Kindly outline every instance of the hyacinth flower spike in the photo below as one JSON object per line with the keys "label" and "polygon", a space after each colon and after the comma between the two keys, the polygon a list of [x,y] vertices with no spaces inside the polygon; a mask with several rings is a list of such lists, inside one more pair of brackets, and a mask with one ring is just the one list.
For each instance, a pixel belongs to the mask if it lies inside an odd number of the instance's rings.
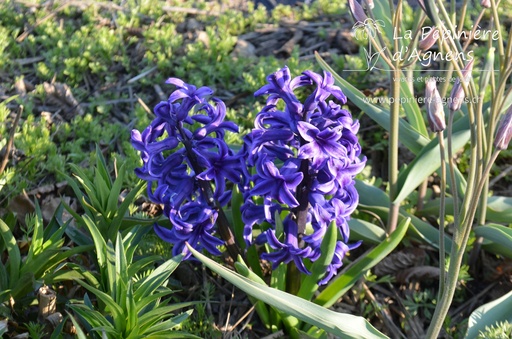
{"label": "hyacinth flower spike", "polygon": [[[307,71],[292,79],[289,69],[286,67],[267,77],[268,84],[255,92],[256,96],[267,95],[266,105],[258,114],[255,120],[255,127],[248,136],[242,151],[251,175],[242,188],[246,200],[242,208],[242,216],[246,226],[245,234],[251,233],[252,228],[264,221],[272,225],[257,238],[257,243],[268,243],[272,251],[261,256],[275,267],[282,263],[294,262],[300,272],[308,274],[304,260],[315,261],[320,257],[320,244],[330,222],[335,220],[341,239],[337,245],[333,259],[320,283],[327,283],[339,270],[346,252],[360,244],[347,245],[349,233],[347,220],[359,201],[353,177],[363,169],[366,159],[361,157],[361,149],[356,134],[360,125],[340,104],[346,103],[346,98],[341,89],[335,85],[332,75],[327,72],[322,75]],[[310,90],[310,94],[302,103],[295,94],[295,90],[304,86]],[[280,214],[284,215],[282,239],[276,232],[276,217]]]}
{"label": "hyacinth flower spike", "polygon": [[148,196],[153,202],[163,205],[164,213],[173,226],[171,230],[155,224],[155,232],[163,239],[173,244],[173,255],[185,253],[187,259],[190,255],[185,245],[186,241],[197,250],[205,249],[212,254],[220,255],[219,246],[225,244],[232,257],[236,258],[241,252],[235,244],[225,215],[222,209],[227,203],[231,194],[226,188],[226,179],[236,184],[240,183],[243,171],[241,158],[232,151],[224,141],[225,131],[237,132],[238,128],[233,122],[225,122],[226,108],[223,102],[218,99],[208,100],[213,91],[207,87],[197,88],[176,78],[169,78],[166,83],[175,85],[177,89],[171,93],[168,100],[158,103],[154,110],[156,117],[142,133],[136,130],[132,130],[132,144],[135,149],[140,151],[143,165],[135,171],[141,179],[148,181]]}

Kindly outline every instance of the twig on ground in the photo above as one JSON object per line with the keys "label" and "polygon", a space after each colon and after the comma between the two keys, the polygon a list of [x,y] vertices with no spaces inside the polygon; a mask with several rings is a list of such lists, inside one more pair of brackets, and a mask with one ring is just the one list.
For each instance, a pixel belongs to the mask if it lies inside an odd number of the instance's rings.
{"label": "twig on ground", "polygon": [[137,99],[137,100],[139,103],[149,115],[152,115],[152,112],[145,102],[136,94],[134,95]]}
{"label": "twig on ground", "polygon": [[26,29],[25,30],[21,35],[17,37],[16,42],[22,42],[35,28],[43,23],[48,20],[52,18],[60,11],[61,11],[66,8],[69,4],[70,3],[66,2],[44,17],[36,22],[34,25]]}
{"label": "twig on ground", "polygon": [[380,304],[369,288],[365,283],[362,283],[362,286],[366,295],[374,305],[374,307],[380,312],[375,314],[382,320],[386,327],[391,333],[393,338],[405,338],[404,334],[400,330],[394,323],[390,313],[388,309]]}
{"label": "twig on ground", "polygon": [[175,12],[188,14],[197,15],[218,16],[222,15],[221,14],[221,13],[217,11],[212,11],[204,10],[193,8],[188,8],[173,6],[163,6],[162,9],[163,10],[167,12]]}
{"label": "twig on ground", "polygon": [[508,173],[512,171],[512,165],[503,170],[495,177],[489,182],[489,187],[491,187],[495,185],[498,181],[505,177]]}
{"label": "twig on ground", "polygon": [[8,141],[6,145],[5,152],[2,161],[0,165],[0,175],[4,171],[7,165],[9,158],[10,153],[13,146],[15,132],[24,109],[24,105],[20,105],[10,132]]}
{"label": "twig on ground", "polygon": [[139,80],[149,75],[157,70],[157,66],[154,66],[148,70],[128,80],[127,83],[130,84]]}

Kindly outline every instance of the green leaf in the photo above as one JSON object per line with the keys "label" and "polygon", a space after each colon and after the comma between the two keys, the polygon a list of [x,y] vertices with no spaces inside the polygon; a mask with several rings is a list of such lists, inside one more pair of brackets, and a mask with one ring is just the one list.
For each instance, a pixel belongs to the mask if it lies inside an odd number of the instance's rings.
{"label": "green leaf", "polygon": [[125,245],[125,249],[126,257],[127,262],[132,263],[135,252],[138,246],[142,239],[152,228],[146,227],[135,226],[135,227],[129,229],[124,236],[123,241]]}
{"label": "green leaf", "polygon": [[134,333],[139,334],[138,318],[138,314],[137,310],[133,296],[133,288],[131,280],[128,283],[126,297],[126,303],[127,319],[126,334],[130,333],[132,336]]}
{"label": "green leaf", "polygon": [[18,282],[19,278],[20,274],[19,274],[21,262],[21,255],[15,239],[9,227],[4,221],[0,219],[0,235],[2,238],[8,253],[8,262],[6,266],[9,272],[9,280],[11,287]]}
{"label": "green leaf", "polygon": [[245,292],[287,314],[313,325],[323,329],[328,332],[344,338],[386,338],[386,336],[378,331],[367,321],[363,318],[347,314],[337,313],[285,292],[259,284],[236,273],[226,268],[198,252],[187,244],[188,248],[196,258],[209,268]]}
{"label": "green leaf", "polygon": [[[68,314],[74,326],[76,331],[76,335],[78,339],[87,339],[87,337],[83,331],[78,323],[70,313],[66,311]],[[73,304],[69,307],[73,308]]]}
{"label": "green leaf", "polygon": [[113,239],[119,230],[125,229],[123,222],[124,219],[129,207],[133,202],[136,197],[141,194],[142,191],[146,184],[144,181],[140,181],[138,185],[132,190],[127,195],[117,210],[115,216],[109,226],[108,233],[108,238]]}
{"label": "green leaf", "polygon": [[[79,202],[85,201],[85,197],[83,192],[81,191],[76,182],[73,178],[62,172],[58,173],[63,176],[71,187]],[[82,221],[82,217],[73,210],[68,204],[64,203],[64,206],[67,211],[76,219],[80,221]],[[87,215],[93,220],[94,216],[91,210],[84,205],[84,210]]]}
{"label": "green leaf", "polygon": [[483,226],[478,226],[474,228],[475,235],[483,238],[489,241],[489,243],[483,243],[485,249],[490,251],[493,253],[500,254],[504,256],[512,259],[512,229],[501,225],[495,224],[490,224]]}
{"label": "green leaf", "polygon": [[[356,188],[359,193],[360,203],[360,208],[366,209],[376,214],[384,220],[387,220],[389,213],[389,198],[387,194],[378,188],[370,185],[359,180],[356,180]],[[436,247],[439,248],[439,230],[431,225],[425,222],[419,218],[409,213],[401,207],[400,212],[400,218],[411,218],[411,226],[408,230],[408,235],[420,241],[423,241]],[[451,238],[447,235],[445,235],[445,248],[448,254],[450,253],[452,243]]]}
{"label": "green leaf", "polygon": [[310,269],[311,274],[304,277],[299,290],[297,296],[309,301],[318,289],[318,281],[326,275],[326,270],[331,263],[335,252],[338,232],[339,231],[334,220],[329,226],[322,240],[320,248],[321,250],[321,255],[313,264]]}
{"label": "green leaf", "polygon": [[137,290],[135,291],[134,296],[136,302],[150,295],[168,279],[172,272],[176,269],[183,259],[183,255],[181,254],[170,259],[161,265],[156,269],[148,276],[144,280]]}
{"label": "green leaf", "polygon": [[138,320],[140,328],[140,333],[148,334],[146,332],[149,328],[153,326],[162,320],[170,317],[174,311],[178,310],[182,308],[196,305],[201,302],[183,302],[181,303],[177,303],[167,306],[162,306],[156,307],[152,310],[140,316]]}
{"label": "green leaf", "polygon": [[106,185],[107,190],[110,190],[112,186],[112,182],[108,169],[105,159],[101,150],[99,146],[100,145],[96,145],[96,170],[99,175],[100,175],[102,180]]}
{"label": "green leaf", "polygon": [[[266,305],[252,296],[248,296],[249,299],[254,306],[257,313],[260,319],[265,326],[270,330],[271,324],[270,318],[269,311]],[[265,281],[259,276],[248,268],[239,256],[238,261],[239,262],[235,262],[235,268],[239,274],[251,280],[266,286]]]}
{"label": "green leaf", "polygon": [[317,297],[314,302],[325,307],[330,307],[354,285],[366,272],[377,264],[396,248],[403,238],[407,230],[410,223],[410,219],[405,219],[400,223],[395,231],[385,240],[365,255],[359,258],[345,271],[340,274],[339,277],[332,281]]}
{"label": "green leaf", "polygon": [[[398,180],[399,189],[399,193],[394,201],[395,204],[399,204],[406,198],[424,181],[441,166],[439,139],[435,138],[418,154],[412,163],[410,163],[406,169],[400,172]],[[470,135],[469,127],[468,129],[452,133],[453,150],[456,152],[463,147],[469,141]],[[447,139],[443,142],[447,145]]]}
{"label": "green leaf", "polygon": [[[94,184],[89,179],[85,172],[81,168],[74,164],[69,164],[78,182],[82,185],[88,198],[90,199],[91,203],[90,205],[84,205],[84,207],[89,207],[97,208],[102,206],[99,200],[97,200],[97,193]],[[86,203],[86,199],[82,192],[81,197],[82,199],[80,200],[83,205],[85,201]],[[103,210],[98,212],[104,212]]]}
{"label": "green leaf", "polygon": [[499,322],[507,321],[512,323],[512,314],[510,311],[512,308],[512,291],[491,302],[481,306],[471,313],[468,323],[468,329],[465,338],[472,339],[477,337],[480,331],[485,331],[485,326],[489,327],[495,325]]}
{"label": "green leaf", "polygon": [[35,204],[35,221],[34,230],[32,236],[32,241],[29,249],[28,258],[30,258],[38,254],[43,250],[44,236],[43,219],[42,215],[41,210],[36,199]]}
{"label": "green leaf", "polygon": [[121,194],[121,190],[123,187],[124,178],[125,172],[125,167],[126,163],[124,163],[121,167],[117,173],[117,177],[113,184],[111,189],[110,190],[107,203],[107,211],[110,213],[114,213],[117,209],[117,203],[119,199],[119,195]]}
{"label": "green leaf", "polygon": [[350,240],[353,241],[361,240],[365,243],[369,243],[378,244],[382,242],[385,238],[386,234],[385,230],[381,227],[375,225],[366,221],[354,218],[351,218],[348,222],[350,229]]}
{"label": "green leaf", "polygon": [[106,244],[105,240],[93,221],[88,215],[84,215],[83,218],[84,222],[92,236],[96,251],[99,266],[103,266],[106,265],[106,257],[105,252]]}
{"label": "green leaf", "polygon": [[128,267],[128,275],[129,277],[133,277],[141,270],[147,266],[148,266],[155,263],[162,259],[162,257],[158,255],[150,255],[152,256],[143,257],[139,259],[138,259],[134,262]]}
{"label": "green leaf", "polygon": [[86,289],[92,293],[108,307],[108,309],[112,315],[113,321],[114,319],[115,328],[120,329],[126,327],[122,325],[124,325],[126,321],[126,317],[125,317],[123,309],[107,294],[99,290],[80,280],[76,280],[76,282],[83,286]]}
{"label": "green leaf", "polygon": [[[363,111],[382,127],[388,131],[390,131],[390,112],[384,109],[370,103],[360,91],[340,76],[316,53],[315,55],[321,67],[331,73],[337,83],[342,89],[347,98],[359,108]],[[400,141],[410,150],[415,154],[420,153],[423,148],[428,144],[430,140],[423,136],[408,123],[401,118],[399,121],[399,129]]]}
{"label": "green leaf", "polygon": [[497,196],[493,196],[488,198],[487,218],[495,222],[512,223],[512,198],[508,197]]}
{"label": "green leaf", "polygon": [[[511,223],[512,219],[512,198],[499,196],[492,196],[488,198],[487,205],[487,211],[486,215],[488,220],[493,222],[506,223]],[[437,215],[439,208],[439,199],[435,199],[424,204],[424,208],[420,211],[417,212],[417,215],[421,217],[433,215]],[[447,197],[446,202],[446,213],[453,216],[453,200],[451,197]]]}
{"label": "green leaf", "polygon": [[125,250],[122,238],[119,233],[116,242],[115,265],[117,279],[122,279],[120,280],[127,284],[130,279],[128,275],[128,267],[127,260],[125,254]]}
{"label": "green leaf", "polygon": [[234,235],[237,243],[245,250],[246,244],[244,237],[244,228],[245,224],[242,219],[241,207],[243,203],[243,196],[239,189],[238,185],[235,185],[232,191],[231,208],[231,212],[232,216],[233,224]]}
{"label": "green leaf", "polygon": [[168,331],[177,326],[187,319],[193,312],[193,310],[189,310],[185,312],[184,312],[179,315],[172,318],[163,322],[161,322],[151,327],[147,330],[147,333],[154,333],[162,331]]}

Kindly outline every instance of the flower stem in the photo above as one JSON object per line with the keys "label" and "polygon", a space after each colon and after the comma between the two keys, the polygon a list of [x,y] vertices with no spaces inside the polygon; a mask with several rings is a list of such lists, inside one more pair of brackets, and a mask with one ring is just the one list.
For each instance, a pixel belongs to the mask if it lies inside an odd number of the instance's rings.
{"label": "flower stem", "polygon": [[440,300],[436,308],[426,335],[426,339],[433,339],[437,338],[441,329],[451,304],[457,286],[459,273],[470,233],[473,220],[475,216],[479,201],[478,198],[486,182],[486,178],[489,172],[500,151],[495,150],[483,173],[477,187],[473,192],[473,195],[468,208],[466,216],[461,225],[461,231],[455,233],[452,246],[447,278],[446,284]]}
{"label": "flower stem", "polygon": [[401,73],[398,67],[396,67],[391,74],[392,74],[391,84],[392,82],[391,93],[392,100],[390,114],[391,112],[389,147],[389,152],[388,156],[389,160],[388,168],[389,176],[390,198],[389,215],[387,229],[389,235],[395,230],[398,221],[399,207],[394,201],[398,194],[398,158],[399,124],[399,112],[400,104],[399,106],[400,92],[400,79]]}
{"label": "flower stem", "polygon": [[439,287],[438,300],[444,290],[446,277],[445,266],[445,239],[444,241],[445,234],[444,230],[445,224],[445,209],[446,187],[446,172],[445,149],[443,132],[436,132],[439,140],[440,153],[441,161],[441,177],[440,175],[441,183],[440,203],[439,218],[439,264],[440,268]]}
{"label": "flower stem", "polygon": [[[235,263],[240,255],[245,261],[245,259],[243,252],[237,244],[228,220],[223,210],[218,201],[213,198],[214,194],[210,182],[196,179],[196,180],[205,199],[211,207],[215,209],[218,214],[216,222],[218,227],[218,231],[220,236],[224,242],[230,256]],[[190,164],[196,175],[202,172],[202,171],[190,141],[186,136],[181,126],[178,126],[178,130],[181,134]]]}

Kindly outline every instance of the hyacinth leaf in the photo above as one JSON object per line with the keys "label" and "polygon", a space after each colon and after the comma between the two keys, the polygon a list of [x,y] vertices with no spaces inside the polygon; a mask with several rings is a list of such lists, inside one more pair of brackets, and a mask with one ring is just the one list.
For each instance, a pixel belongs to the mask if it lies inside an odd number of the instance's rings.
{"label": "hyacinth leaf", "polygon": [[[484,226],[479,226],[474,228],[475,235],[484,238],[483,246],[488,250],[493,253],[502,255],[512,259],[512,229],[498,224],[488,224]],[[486,244],[485,240],[489,240]]]}
{"label": "hyacinth leaf", "polygon": [[[512,198],[500,196],[493,196],[488,198],[487,207],[487,211],[486,215],[488,220],[494,222],[505,223],[509,223],[512,219]],[[430,201],[425,204],[423,209],[417,213],[419,217],[430,215],[437,212],[439,207],[439,199],[435,199]],[[450,196],[446,200],[446,211],[449,215],[453,215],[453,200]]]}
{"label": "hyacinth leaf", "polygon": [[242,219],[241,207],[243,203],[243,196],[239,189],[238,185],[235,185],[232,190],[231,209],[231,214],[233,222],[231,225],[233,225],[233,231],[236,241],[242,249],[246,249],[246,244],[245,240],[243,236],[244,228],[244,223]]}
{"label": "hyacinth leaf", "polygon": [[293,295],[261,284],[253,281],[241,275],[226,268],[205,256],[200,253],[187,244],[189,251],[200,261],[206,266],[248,294],[276,308],[285,313],[317,327],[323,329],[327,332],[343,338],[387,338],[386,336],[374,328],[368,321],[361,317],[345,314],[337,313]]}
{"label": "hyacinth leaf", "polygon": [[108,239],[115,239],[116,234],[120,230],[124,230],[130,226],[124,223],[125,216],[128,210],[130,205],[132,204],[136,197],[140,195],[147,183],[140,181],[127,195],[119,207],[117,207],[111,212],[115,212],[115,216],[109,226],[107,234]]}
{"label": "hyacinth leaf", "polygon": [[178,266],[182,260],[183,256],[180,254],[168,260],[153,271],[150,275],[145,278],[141,284],[137,289],[134,294],[134,298],[137,302],[149,296],[156,291],[159,286],[162,286],[165,281]]}
{"label": "hyacinth leaf", "polygon": [[[267,306],[262,302],[251,296],[249,296],[250,301],[254,306],[257,313],[260,319],[267,328],[270,329],[270,318]],[[248,268],[240,257],[238,257],[238,262],[235,262],[235,268],[239,274],[253,281],[261,284],[266,285],[263,279],[253,272]]]}
{"label": "hyacinth leaf", "polygon": [[[348,99],[369,116],[382,127],[388,131],[390,131],[390,113],[389,111],[372,104],[368,101],[365,95],[347,81],[340,76],[322,59],[318,53],[314,53],[321,67],[325,70],[329,71],[333,76],[338,85],[342,88],[344,93]],[[407,122],[400,118],[399,123],[399,129],[400,141],[410,150],[415,154],[420,153],[423,148],[428,144],[430,140],[419,133]]]}
{"label": "hyacinth leaf", "polygon": [[386,238],[386,234],[383,228],[375,225],[366,221],[359,219],[351,218],[348,222],[350,229],[350,241],[356,241],[361,240],[365,243],[377,244],[381,242]]}
{"label": "hyacinth leaf", "polygon": [[91,218],[87,215],[83,215],[83,220],[91,235],[95,246],[99,265],[102,266],[106,264],[106,256],[104,250],[106,247],[106,243],[98,229]]}
{"label": "hyacinth leaf", "polygon": [[[359,180],[356,180],[356,188],[360,195],[360,206],[376,214],[385,221],[389,214],[389,197],[385,192],[374,186],[365,183]],[[435,227],[428,223],[400,208],[400,218],[411,218],[411,226],[408,231],[408,235],[420,241],[423,241],[437,248],[439,244],[439,230]],[[445,248],[448,254],[450,254],[452,242],[450,238],[446,234],[445,239]],[[439,207],[439,203],[437,203],[437,210]]]}
{"label": "hyacinth leaf", "polygon": [[[431,141],[416,157],[405,170],[401,171],[398,180],[399,192],[393,204],[399,204],[406,198],[426,179],[441,166],[440,151],[439,142],[437,138]],[[455,152],[463,147],[469,141],[470,135],[469,129],[455,132],[452,135],[453,152]],[[445,140],[445,145],[447,144],[447,140]]]}
{"label": "hyacinth leaf", "polygon": [[310,269],[311,274],[304,277],[297,295],[303,299],[310,300],[315,292],[318,288],[318,281],[324,276],[327,269],[333,258],[335,251],[338,232],[338,229],[335,222],[332,222],[327,229],[320,247],[321,251],[321,255],[312,265]]}
{"label": "hyacinth leaf", "polygon": [[485,327],[490,327],[500,322],[506,322],[504,321],[512,322],[512,314],[510,311],[512,308],[512,291],[493,301],[479,307],[474,311],[471,314],[468,321],[468,329],[465,338],[472,339],[477,338],[481,331],[485,331]]}
{"label": "hyacinth leaf", "polygon": [[339,276],[330,283],[317,297],[314,302],[325,307],[330,307],[354,285],[366,272],[377,264],[393,251],[398,246],[405,235],[409,226],[411,219],[408,218],[401,221],[395,231],[387,238],[364,256],[359,258],[345,271],[341,272]]}
{"label": "hyacinth leaf", "polygon": [[497,222],[509,223],[512,219],[512,198],[508,197],[497,196],[493,196],[488,198],[488,204],[487,215],[488,219]]}

